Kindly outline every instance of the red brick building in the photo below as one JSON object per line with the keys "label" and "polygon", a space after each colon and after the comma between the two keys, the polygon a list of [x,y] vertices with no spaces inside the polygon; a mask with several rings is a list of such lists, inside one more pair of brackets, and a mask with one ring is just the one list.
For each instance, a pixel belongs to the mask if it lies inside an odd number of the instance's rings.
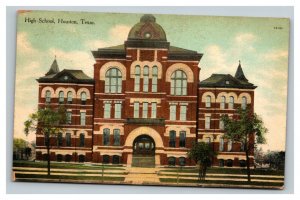
{"label": "red brick building", "polygon": [[[133,26],[129,33],[127,40],[121,45],[99,49],[92,52],[95,59],[93,79],[78,70],[64,70],[60,72],[55,60],[46,76],[39,78],[39,107],[51,106],[56,107],[62,104],[68,109],[69,123],[64,126],[65,131],[55,138],[51,138],[51,160],[64,161],[122,164],[130,166],[140,166],[193,165],[186,154],[193,142],[203,140],[211,143],[215,149],[221,152],[212,164],[218,166],[240,166],[240,161],[245,159],[244,153],[240,152],[239,144],[232,144],[228,141],[222,140],[222,131],[219,120],[221,113],[232,114],[237,107],[242,106],[253,108],[255,86],[246,79],[240,65],[235,76],[219,74],[214,74],[209,78],[199,83],[200,68],[198,66],[203,54],[194,51],[172,46],[167,40],[166,34],[153,15],[144,15],[137,24]],[[37,159],[42,161],[46,149],[43,136],[37,134]],[[73,97],[71,103],[68,96],[72,92]]]}

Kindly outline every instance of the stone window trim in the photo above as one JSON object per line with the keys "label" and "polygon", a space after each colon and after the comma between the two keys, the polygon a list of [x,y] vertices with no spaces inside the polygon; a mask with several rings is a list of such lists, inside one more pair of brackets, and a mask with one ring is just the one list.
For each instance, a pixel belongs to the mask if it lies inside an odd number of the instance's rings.
{"label": "stone window trim", "polygon": [[149,78],[153,79],[153,73],[152,75],[153,69],[152,71],[153,67],[157,67],[157,78],[160,79],[162,78],[162,65],[161,63],[156,61],[152,62],[148,61],[135,61],[131,64],[130,69],[130,73],[131,71],[130,78],[134,78],[135,76],[135,68],[137,65],[140,66],[141,72],[140,78],[143,78],[144,76],[144,67],[147,66],[149,67]]}

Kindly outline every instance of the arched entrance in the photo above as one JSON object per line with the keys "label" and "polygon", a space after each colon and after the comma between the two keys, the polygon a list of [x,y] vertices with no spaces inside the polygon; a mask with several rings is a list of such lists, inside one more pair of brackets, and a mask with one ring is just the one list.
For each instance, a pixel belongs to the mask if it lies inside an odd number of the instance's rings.
{"label": "arched entrance", "polygon": [[155,143],[152,137],[148,136],[150,135],[143,134],[135,138],[132,145],[133,149],[132,166],[135,167],[155,167]]}
{"label": "arched entrance", "polygon": [[144,157],[150,156],[154,156],[155,154],[155,144],[154,139],[147,135],[139,135],[134,141],[132,147],[133,145],[133,155],[138,156],[146,156]]}

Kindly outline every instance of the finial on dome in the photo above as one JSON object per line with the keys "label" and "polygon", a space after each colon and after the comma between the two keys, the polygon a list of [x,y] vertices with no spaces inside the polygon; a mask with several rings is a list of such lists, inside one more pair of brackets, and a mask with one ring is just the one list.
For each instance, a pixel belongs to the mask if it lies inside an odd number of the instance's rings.
{"label": "finial on dome", "polygon": [[140,19],[140,22],[145,22],[143,23],[150,22],[156,22],[156,18],[151,14],[147,14],[143,15]]}

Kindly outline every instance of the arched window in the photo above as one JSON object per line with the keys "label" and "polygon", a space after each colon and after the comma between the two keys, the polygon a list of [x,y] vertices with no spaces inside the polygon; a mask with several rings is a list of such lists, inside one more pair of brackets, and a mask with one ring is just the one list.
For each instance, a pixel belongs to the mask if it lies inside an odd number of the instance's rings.
{"label": "arched window", "polygon": [[225,96],[221,96],[220,109],[225,109],[226,99],[226,97]]}
{"label": "arched window", "polygon": [[114,139],[113,143],[115,146],[119,146],[120,144],[120,129],[114,129],[113,131],[113,135]]}
{"label": "arched window", "polygon": [[179,157],[179,165],[181,166],[185,166],[186,162],[186,161],[185,157]]}
{"label": "arched window", "polygon": [[186,131],[180,131],[179,136],[179,147],[185,147],[186,145]]}
{"label": "arched window", "polygon": [[224,139],[225,138],[221,137],[219,143],[219,151],[224,151]]}
{"label": "arched window", "polygon": [[233,165],[233,160],[232,159],[228,159],[226,162],[226,166],[228,167],[232,167]]}
{"label": "arched window", "polygon": [[81,92],[81,104],[84,105],[86,104],[86,101],[87,97],[86,92]]}
{"label": "arched window", "polygon": [[135,69],[135,80],[134,91],[140,91],[140,66],[136,66]]}
{"label": "arched window", "polygon": [[47,90],[45,95],[46,99],[46,103],[50,103],[51,101],[51,94],[50,90]]}
{"label": "arched window", "polygon": [[103,145],[105,146],[109,146],[110,144],[110,129],[106,128],[103,130]]}
{"label": "arched window", "polygon": [[68,155],[65,155],[65,162],[70,162],[72,160],[72,156],[70,154],[66,154]]}
{"label": "arched window", "polygon": [[221,118],[219,121],[219,128],[220,130],[224,130],[224,122]]}
{"label": "arched window", "polygon": [[121,93],[122,87],[122,75],[119,69],[115,68],[111,68],[106,72],[105,79],[105,93]]}
{"label": "arched window", "polygon": [[175,147],[176,145],[176,131],[172,130],[171,130],[169,134],[170,134],[169,137],[169,147]]}
{"label": "arched window", "polygon": [[66,137],[65,135],[66,139],[66,146],[69,146],[67,147],[71,146],[71,133],[66,133]]}
{"label": "arched window", "polygon": [[145,66],[143,70],[143,90],[144,92],[148,92],[149,84],[149,67],[147,66]]}
{"label": "arched window", "polygon": [[72,104],[72,99],[73,95],[71,91],[70,90],[67,94],[67,100],[68,104]]}
{"label": "arched window", "polygon": [[227,145],[227,151],[231,151],[232,149],[232,140],[228,140]]}
{"label": "arched window", "polygon": [[85,163],[85,156],[83,155],[79,155],[79,162],[83,163],[84,161]]}
{"label": "arched window", "polygon": [[169,157],[168,160],[168,165],[171,166],[175,166],[176,162],[176,158],[174,157]]}
{"label": "arched window", "polygon": [[79,146],[82,147],[86,146],[85,145],[85,137],[84,133],[81,133],[80,136],[80,142]]}
{"label": "arched window", "polygon": [[186,74],[182,71],[180,70],[178,70],[174,72],[173,73],[171,76],[171,95],[187,95],[187,78]]}
{"label": "arched window", "polygon": [[157,92],[157,84],[158,74],[158,70],[157,66],[154,66],[152,69],[152,92]]}
{"label": "arched window", "polygon": [[59,102],[60,104],[64,103],[64,93],[65,92],[61,91],[59,93]]}
{"label": "arched window", "polygon": [[110,156],[108,155],[103,155],[103,161],[102,159],[103,164],[108,164],[110,159]]}
{"label": "arched window", "polygon": [[206,97],[206,106],[207,108],[211,107],[211,96],[209,95],[207,96]]}
{"label": "arched window", "polygon": [[241,160],[239,161],[240,167],[246,167],[246,161],[245,160]]}
{"label": "arched window", "polygon": [[242,98],[242,103],[241,107],[244,111],[246,109],[247,105],[247,99],[244,95]]}
{"label": "arched window", "polygon": [[235,97],[231,96],[229,98],[229,109],[234,109],[234,98]]}
{"label": "arched window", "polygon": [[62,133],[58,133],[57,138],[57,145],[58,147],[62,146],[63,142],[62,138],[63,140],[62,135]]}
{"label": "arched window", "polygon": [[59,154],[55,157],[57,157],[57,162],[62,162],[63,160],[63,155]]}
{"label": "arched window", "polygon": [[120,156],[116,155],[113,155],[112,160],[112,164],[119,164],[120,162]]}

